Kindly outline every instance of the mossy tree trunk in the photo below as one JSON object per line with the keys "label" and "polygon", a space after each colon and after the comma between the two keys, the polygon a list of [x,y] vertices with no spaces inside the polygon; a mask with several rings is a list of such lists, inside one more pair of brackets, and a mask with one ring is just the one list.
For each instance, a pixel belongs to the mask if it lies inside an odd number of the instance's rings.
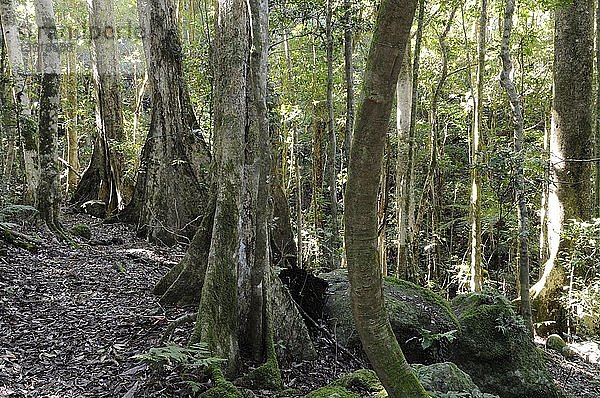
{"label": "mossy tree trunk", "polygon": [[53,232],[62,233],[62,229],[59,220],[59,210],[60,200],[57,143],[60,83],[59,79],[60,67],[60,54],[53,7],[51,0],[35,0],[35,6],[36,22],[38,26],[39,71],[41,75],[41,84],[39,112],[39,156],[41,175],[38,186],[38,203],[37,207],[40,213],[40,217]]}
{"label": "mossy tree trunk", "polygon": [[90,162],[79,183],[73,197],[73,201],[77,203],[83,203],[89,200],[101,200],[106,203],[108,216],[114,211],[122,210],[124,205],[121,190],[121,175],[123,167],[124,155],[116,146],[125,142],[119,74],[115,41],[116,31],[114,12],[114,4],[112,0],[88,0],[90,28],[92,44],[93,70],[95,92],[96,134],[94,140],[94,148]]}
{"label": "mossy tree trunk", "polygon": [[382,160],[393,102],[395,88],[409,36],[417,1],[383,0],[380,6],[363,80],[363,99],[359,109],[352,143],[345,200],[345,235],[353,314],[364,349],[376,372],[391,398],[418,397],[426,398],[427,394],[408,365],[390,326],[383,298],[383,281],[377,248],[377,193]]}
{"label": "mossy tree trunk", "polygon": [[152,105],[150,130],[141,154],[140,166],[132,199],[118,217],[124,221],[137,224],[139,232],[149,239],[171,244],[179,240],[190,240],[202,220],[201,210],[205,208],[208,189],[207,178],[210,156],[206,142],[193,134],[194,118],[183,74],[181,46],[175,15],[175,8],[172,0],[158,0],[139,7],[144,34],[146,54],[149,59],[148,74],[151,91]]}
{"label": "mossy tree trunk", "polygon": [[25,203],[35,205],[37,201],[37,193],[40,177],[40,169],[38,155],[38,139],[35,122],[31,112],[31,107],[28,89],[26,82],[26,71],[20,41],[18,27],[13,0],[0,0],[0,14],[4,39],[13,81],[13,94],[15,104],[18,108],[18,128],[22,144],[24,166],[26,177],[26,188],[24,196]]}
{"label": "mossy tree trunk", "polygon": [[[274,340],[288,325],[283,321],[275,325],[271,313],[292,300],[282,292],[281,285],[270,266],[268,222],[271,216],[268,177],[271,171],[266,95],[267,85],[267,0],[219,0],[217,12],[214,54],[215,76],[214,85],[215,136],[214,176],[211,200],[201,227],[196,234],[184,259],[157,285],[155,292],[163,295],[162,300],[166,303],[199,301],[198,316],[191,341],[207,341],[213,354],[227,359],[224,369],[227,375],[234,376],[240,372],[241,357],[265,363],[259,370],[273,372],[267,381],[280,383]],[[289,318],[302,324],[298,311],[293,306],[287,312],[296,316]]]}
{"label": "mossy tree trunk", "polygon": [[592,83],[593,61],[593,0],[575,0],[569,5],[555,11],[555,28],[553,82],[554,92],[550,141],[551,178],[549,185],[548,198],[547,226],[549,258],[545,264],[542,277],[532,288],[536,321],[556,321],[558,329],[564,327],[561,306],[559,300],[566,282],[565,267],[559,260],[561,250],[567,249],[561,235],[566,221],[571,219],[586,220],[591,217],[591,165],[589,161],[592,155]]}

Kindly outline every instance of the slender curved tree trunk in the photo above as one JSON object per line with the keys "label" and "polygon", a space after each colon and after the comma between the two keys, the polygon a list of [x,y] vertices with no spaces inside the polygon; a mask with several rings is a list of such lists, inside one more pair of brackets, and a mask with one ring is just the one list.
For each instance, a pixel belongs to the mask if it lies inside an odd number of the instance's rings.
{"label": "slender curved tree trunk", "polygon": [[417,1],[383,0],[380,6],[363,81],[363,99],[359,109],[351,151],[345,200],[346,205],[345,236],[353,313],[356,325],[365,351],[376,372],[391,398],[420,397],[424,398],[428,396],[406,361],[389,323],[383,297],[383,282],[377,249],[377,194],[383,154],[393,102],[395,88],[409,36]]}
{"label": "slender curved tree trunk", "polygon": [[481,0],[478,39],[478,56],[477,79],[475,97],[474,122],[473,124],[471,142],[471,186],[470,219],[471,226],[470,241],[471,260],[470,263],[471,272],[470,279],[470,287],[472,291],[481,291],[483,284],[482,247],[481,236],[481,192],[482,186],[480,165],[482,158],[480,144],[483,125],[482,116],[483,118],[483,89],[485,74],[485,63],[487,20],[487,0]]}
{"label": "slender curved tree trunk", "polygon": [[112,0],[88,0],[90,28],[92,43],[93,69],[95,92],[96,133],[91,161],[84,173],[73,196],[73,202],[82,203],[91,200],[101,200],[106,203],[108,216],[114,211],[122,210],[124,206],[121,190],[121,175],[123,167],[124,155],[115,147],[126,140],[123,125],[122,104],[120,90],[120,78],[115,41],[116,29],[114,13],[114,4]]}
{"label": "slender curved tree trunk", "polygon": [[503,68],[500,77],[501,84],[505,89],[510,102],[513,114],[514,132],[514,151],[516,159],[515,170],[515,191],[517,203],[518,221],[518,242],[519,248],[518,259],[519,282],[521,301],[520,311],[530,331],[533,331],[531,305],[529,291],[530,286],[529,279],[529,221],[525,190],[525,183],[523,165],[524,134],[523,129],[523,111],[521,99],[516,90],[513,79],[513,65],[510,53],[510,42],[513,25],[513,18],[515,7],[515,0],[506,0],[505,12],[503,24],[503,33],[500,52]]}
{"label": "slender curved tree trunk", "polygon": [[181,47],[172,0],[158,0],[139,4],[145,51],[149,62],[148,71],[152,102],[151,125],[141,156],[140,167],[132,200],[119,215],[120,220],[137,224],[139,232],[149,239],[171,244],[179,240],[189,240],[194,234],[202,219],[201,211],[205,208],[208,189],[207,174],[210,162],[208,147],[202,139],[193,134],[195,121],[183,75]]}
{"label": "slender curved tree trunk", "polygon": [[60,55],[52,0],[35,0],[35,7],[36,21],[38,28],[39,70],[41,74],[41,83],[39,121],[39,156],[41,175],[38,187],[38,208],[41,218],[52,231],[62,234],[62,230],[59,220],[60,195],[59,188],[59,176],[57,143],[60,83],[59,79],[60,67]]}
{"label": "slender curved tree trunk", "polygon": [[561,251],[567,249],[566,243],[561,237],[565,222],[570,219],[587,220],[591,215],[591,166],[589,160],[592,154],[592,82],[593,60],[593,0],[574,0],[569,6],[555,10],[555,49],[553,75],[554,92],[550,141],[551,180],[549,185],[547,223],[549,258],[545,264],[542,278],[532,287],[536,321],[555,321],[559,330],[565,326],[559,299],[566,283],[565,267],[558,260]]}
{"label": "slender curved tree trunk", "polygon": [[13,90],[14,100],[18,110],[18,128],[22,144],[24,164],[26,179],[26,189],[24,199],[25,203],[37,204],[37,193],[40,177],[40,169],[38,155],[38,137],[36,133],[36,125],[31,112],[31,107],[26,78],[27,73],[24,63],[15,12],[13,0],[0,0],[0,14],[4,39],[12,75],[14,80]]}

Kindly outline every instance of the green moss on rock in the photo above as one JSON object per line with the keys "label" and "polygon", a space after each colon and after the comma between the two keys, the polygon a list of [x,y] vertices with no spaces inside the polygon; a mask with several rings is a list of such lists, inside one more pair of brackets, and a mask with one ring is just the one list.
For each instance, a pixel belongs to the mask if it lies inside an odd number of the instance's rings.
{"label": "green moss on rock", "polygon": [[[460,330],[460,323],[450,307],[448,302],[436,294],[427,289],[422,288],[414,284],[394,278],[386,278],[384,285],[385,302],[391,325],[394,332],[408,361],[412,363],[432,363],[447,360],[448,348],[437,343],[425,348],[421,345],[422,339],[434,335],[440,335],[455,330]],[[325,310],[325,317],[329,319],[335,328],[338,341],[344,346],[355,349],[360,349],[361,344],[353,322],[350,304],[349,285],[345,271],[334,271],[319,276],[329,283],[328,294]]]}
{"label": "green moss on rock", "polygon": [[453,362],[470,375],[474,381],[482,390],[496,394],[504,398],[556,398],[565,396],[555,385],[547,370],[543,354],[532,341],[522,320],[515,312],[506,298],[494,292],[472,293],[459,296],[452,301],[452,305],[462,325],[463,332],[453,351]]}
{"label": "green moss on rock", "polygon": [[77,224],[72,227],[70,231],[72,235],[76,236],[89,241],[91,238],[91,228],[86,224]]}

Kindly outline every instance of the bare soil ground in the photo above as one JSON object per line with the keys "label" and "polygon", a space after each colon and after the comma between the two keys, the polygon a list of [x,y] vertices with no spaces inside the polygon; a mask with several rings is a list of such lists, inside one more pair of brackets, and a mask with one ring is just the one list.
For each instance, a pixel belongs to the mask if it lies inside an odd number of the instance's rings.
{"label": "bare soil ground", "polygon": [[[187,313],[194,313],[194,308],[164,309],[151,292],[153,285],[183,256],[183,249],[158,247],[139,239],[124,225],[103,225],[98,220],[82,215],[69,215],[65,223],[67,227],[82,222],[92,226],[92,239],[86,243],[81,242],[76,246],[60,243],[50,234],[32,226],[22,226],[21,232],[40,237],[43,243],[36,253],[8,246],[5,254],[0,257],[0,398],[135,397],[195,397],[186,381],[194,381],[201,390],[210,386],[210,381],[196,375],[184,374],[176,367],[155,371],[131,357],[147,352],[150,348],[163,345],[162,339],[169,323]],[[317,361],[290,365],[282,371],[285,384],[301,395],[365,364],[338,350],[329,336],[320,334],[314,337],[321,354]],[[600,398],[600,365],[588,362],[580,357],[565,359],[560,354],[549,353],[549,366],[557,382],[575,398]],[[191,324],[183,324],[175,330],[170,340],[184,344]],[[275,395],[265,391],[255,391],[249,396],[266,397]]]}

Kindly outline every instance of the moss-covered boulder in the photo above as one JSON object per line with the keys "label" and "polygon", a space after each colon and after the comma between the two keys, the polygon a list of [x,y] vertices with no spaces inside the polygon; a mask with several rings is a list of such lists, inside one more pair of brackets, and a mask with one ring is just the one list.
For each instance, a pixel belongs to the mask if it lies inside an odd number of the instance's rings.
{"label": "moss-covered boulder", "polygon": [[498,398],[497,396],[484,393],[478,388],[469,375],[460,370],[454,363],[448,362],[426,365],[413,365],[413,370],[429,395],[435,398],[452,396],[468,398]]}
{"label": "moss-covered boulder", "polygon": [[[392,278],[386,278],[384,285],[385,298],[391,325],[407,359],[411,363],[433,363],[443,361],[448,358],[452,341],[460,329],[459,322],[446,301],[428,289],[421,288],[411,283]],[[361,345],[359,337],[354,326],[351,309],[349,284],[346,272],[340,270],[320,275],[329,285],[324,310],[324,317],[336,333],[336,337],[339,343],[351,349],[360,349]]]}
{"label": "moss-covered boulder", "polygon": [[530,338],[523,320],[515,312],[506,298],[493,292],[472,293],[456,297],[451,304],[462,325],[462,333],[453,349],[453,362],[470,375],[476,384],[484,391],[496,394],[503,398],[552,398],[563,397],[563,393],[557,388],[547,370],[542,351],[537,348]]}
{"label": "moss-covered boulder", "polygon": [[384,391],[383,387],[374,372],[370,370],[362,369],[356,371],[341,378],[324,387],[318,389],[307,394],[304,398],[328,398],[332,397],[341,398],[351,398],[372,397],[374,396],[383,397],[387,396]]}

